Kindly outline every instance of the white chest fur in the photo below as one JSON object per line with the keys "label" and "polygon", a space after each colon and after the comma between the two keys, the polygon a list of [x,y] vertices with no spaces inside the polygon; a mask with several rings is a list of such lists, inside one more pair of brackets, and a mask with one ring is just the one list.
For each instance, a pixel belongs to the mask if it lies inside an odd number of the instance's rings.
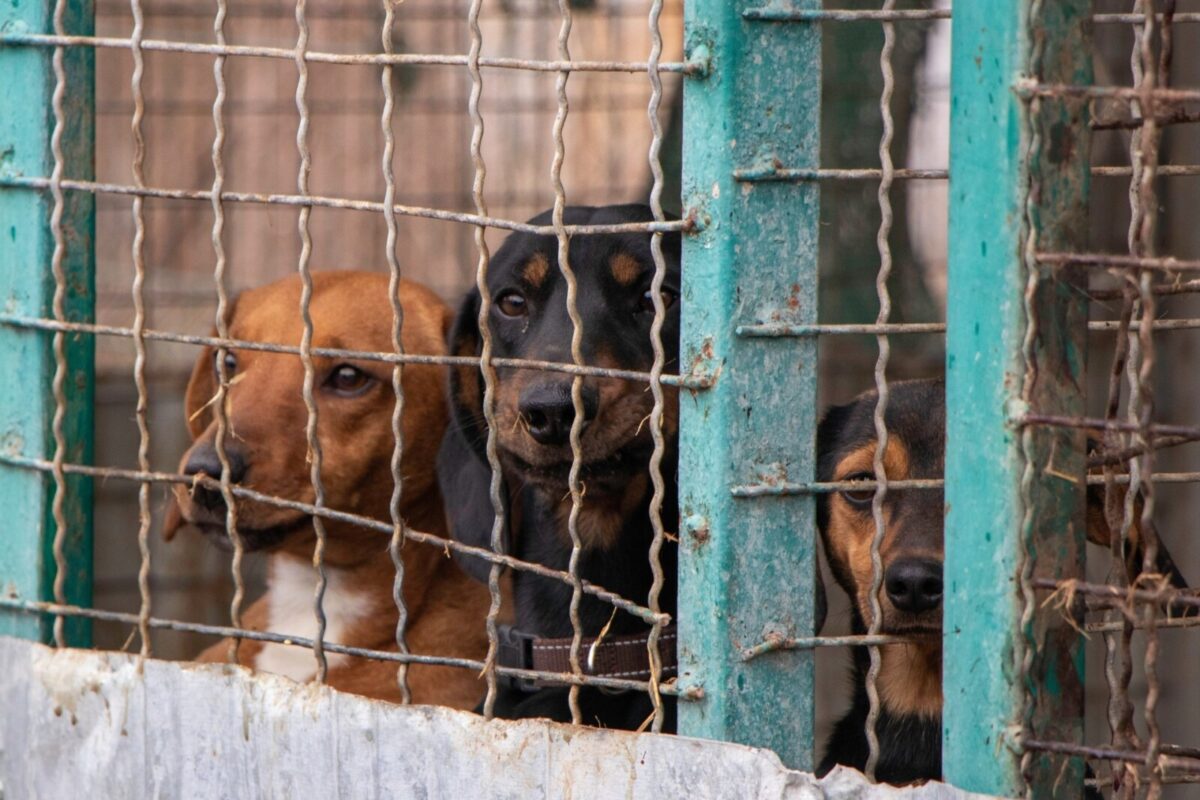
{"label": "white chest fur", "polygon": [[[314,610],[314,595],[317,583],[316,571],[309,564],[288,558],[277,558],[271,563],[267,595],[269,625],[267,629],[272,632],[311,639],[317,636],[317,622]],[[324,641],[346,644],[345,633],[370,613],[370,604],[365,594],[357,590],[343,571],[326,567],[327,584],[323,604],[326,620]],[[308,681],[316,675],[316,660],[311,650],[305,648],[271,643],[264,646],[256,658],[255,666],[258,670],[288,677],[299,682]],[[327,665],[331,669],[347,663],[349,656],[326,653]]]}

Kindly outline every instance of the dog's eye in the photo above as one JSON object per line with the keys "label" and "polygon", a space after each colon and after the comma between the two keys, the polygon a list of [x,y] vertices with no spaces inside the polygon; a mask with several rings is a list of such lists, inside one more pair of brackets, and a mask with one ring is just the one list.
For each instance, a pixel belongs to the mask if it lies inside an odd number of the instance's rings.
{"label": "dog's eye", "polygon": [[[875,493],[875,487],[858,490],[849,489],[841,492],[841,496],[854,506],[868,506],[872,503]],[[844,481],[859,482],[875,481],[875,476],[873,472],[859,472],[850,475],[843,479]]]}
{"label": "dog's eye", "polygon": [[355,395],[361,393],[373,379],[367,373],[349,364],[343,364],[336,367],[331,373],[325,384],[339,394],[346,395]]}
{"label": "dog's eye", "polygon": [[[639,310],[652,314],[655,313],[653,293],[650,289],[644,292],[639,301]],[[678,294],[672,290],[664,287],[661,292],[664,310],[670,309],[674,304],[678,298]]]}
{"label": "dog's eye", "polygon": [[528,309],[526,300],[519,292],[513,291],[507,291],[499,296],[495,301],[495,305],[504,316],[509,317],[522,317],[528,315]]}
{"label": "dog's eye", "polygon": [[[225,374],[227,380],[233,377],[237,369],[238,363],[236,355],[230,351],[225,351],[223,362]],[[220,375],[220,361],[221,353],[218,351],[213,354],[213,366],[215,374]]]}

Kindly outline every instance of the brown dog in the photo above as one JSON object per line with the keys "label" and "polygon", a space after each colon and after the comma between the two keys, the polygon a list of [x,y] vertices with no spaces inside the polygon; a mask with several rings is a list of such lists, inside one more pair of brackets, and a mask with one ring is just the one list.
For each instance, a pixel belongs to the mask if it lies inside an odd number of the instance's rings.
{"label": "brown dog", "polygon": [[[226,351],[228,425],[225,446],[233,483],[270,495],[307,503],[314,501],[305,431],[308,417],[302,394],[304,371],[299,356],[249,350]],[[318,435],[323,453],[322,480],[327,507],[386,521],[390,520],[393,392],[391,364],[315,357],[314,398],[319,411]],[[326,519],[326,642],[394,651],[398,614],[391,594],[395,572],[388,550],[388,535]],[[247,628],[314,638],[317,630],[313,607],[316,574],[311,564],[316,537],[310,515],[240,498],[236,504],[238,530],[246,551],[269,552],[267,593],[248,608],[242,621]],[[403,546],[404,598],[408,612],[407,643],[414,654],[482,659],[487,649],[484,620],[488,606],[487,589],[467,577],[443,549],[409,541]],[[411,364],[403,370],[402,516],[411,527],[445,536],[447,528],[433,464],[448,419],[443,396],[443,368]],[[314,347],[391,352],[392,313],[386,275],[357,272],[326,272],[313,275]],[[234,339],[297,346],[303,333],[299,310],[301,283],[297,275],[241,294],[231,315],[230,333]],[[217,378],[214,348],[205,348],[195,367],[185,395],[188,426],[194,442],[179,467],[184,474],[221,476],[215,444],[217,427],[212,406]],[[450,314],[438,297],[417,284],[403,282],[399,292],[404,311],[403,344],[407,353],[443,355]],[[413,701],[472,709],[481,697],[482,685],[473,671],[415,664],[408,675]],[[400,699],[396,664],[328,653],[328,683],[337,689],[393,701]],[[164,533],[169,538],[183,521],[191,524],[224,548],[231,545],[225,528],[226,508],[219,490],[178,485]],[[286,645],[245,641],[238,650],[241,664],[304,682],[314,677],[317,663],[310,650]],[[221,641],[201,654],[199,661],[224,661],[229,643]]]}

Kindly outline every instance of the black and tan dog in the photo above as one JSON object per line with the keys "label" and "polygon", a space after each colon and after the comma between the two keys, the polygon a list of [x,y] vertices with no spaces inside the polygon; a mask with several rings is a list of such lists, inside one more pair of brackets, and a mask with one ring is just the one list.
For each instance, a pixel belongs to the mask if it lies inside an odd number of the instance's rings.
{"label": "black and tan dog", "polygon": [[[298,356],[232,348],[224,356],[228,380],[226,452],[233,484],[283,498],[312,504],[314,496],[305,434],[308,412],[301,395],[305,372]],[[392,491],[392,366],[383,362],[313,357],[325,504],[333,509],[388,522]],[[394,650],[398,613],[393,600],[394,565],[388,553],[389,535],[328,519],[324,566],[328,582],[323,603],[326,641],[364,648]],[[267,592],[244,612],[245,627],[310,638],[315,636],[313,547],[317,538],[311,517],[300,512],[242,498],[237,504],[237,528],[246,551],[268,554]],[[484,622],[489,593],[469,578],[439,547],[410,541],[402,549],[408,645],[415,654],[481,659],[487,651]],[[441,367],[409,364],[402,373],[404,395],[401,514],[413,528],[445,535],[446,523],[433,467],[447,419]],[[392,312],[387,274],[332,271],[314,274],[310,312],[315,324],[314,347],[391,352]],[[239,294],[229,318],[232,338],[294,347],[301,340],[300,279],[295,276]],[[213,403],[217,378],[216,350],[210,347],[200,352],[184,400],[192,442],[179,467],[184,474],[220,478]],[[430,290],[404,280],[398,293],[405,313],[402,342],[408,354],[444,355],[450,311]],[[199,484],[176,487],[164,533],[168,537],[187,522],[219,546],[229,548],[224,500],[219,490]],[[484,685],[473,671],[418,663],[408,670],[413,701],[469,709],[477,704]],[[328,683],[335,688],[384,700],[400,700],[395,663],[328,653]],[[242,665],[306,682],[316,674],[315,657],[304,648],[245,640],[237,653]],[[200,655],[199,661],[225,661],[229,642],[218,643]]]}
{"label": "black and tan dog", "polygon": [[[885,531],[880,550],[883,567],[881,599],[882,633],[915,634],[913,643],[881,646],[881,668],[877,682],[881,708],[876,729],[881,747],[875,777],[894,785],[941,778],[942,627],[944,499],[941,490],[889,490],[884,501]],[[890,480],[942,478],[944,470],[945,389],[941,380],[892,383],[885,416],[889,437],[883,465]],[[851,621],[854,634],[866,633],[872,572],[869,547],[874,534],[872,489],[818,496],[818,520],[825,551],[833,575],[852,600]],[[818,473],[821,481],[874,481],[873,461],[877,443],[873,419],[878,394],[870,392],[827,412],[818,429]],[[869,660],[867,648],[854,648],[852,709],[836,724],[817,774],[823,775],[840,763],[862,770],[869,756],[865,728],[869,705],[865,684]],[[1107,548],[1110,534],[1103,511],[1102,493],[1095,487],[1088,492],[1088,539]],[[1158,569],[1180,587],[1186,585],[1165,549],[1160,547]],[[1141,554],[1131,553],[1130,572],[1136,576]]]}
{"label": "black and tan dog", "polygon": [[[578,575],[643,605],[653,580],[648,555],[653,533],[648,508],[652,489],[647,465],[653,448],[648,422],[653,399],[645,383],[590,375],[583,380],[582,482],[584,497],[577,528],[582,544]],[[524,560],[566,571],[571,551],[568,522],[572,506],[568,483],[572,454],[568,439],[574,416],[571,375],[525,369],[499,369],[495,401],[496,436],[502,469],[508,522],[507,551]],[[570,242],[570,264],[578,280],[578,310],[583,322],[582,359],[592,366],[648,371],[654,361],[649,332],[654,314],[651,289],[654,267],[649,234],[575,236]],[[572,328],[555,237],[513,233],[491,260],[487,284],[493,301],[487,320],[496,357],[571,363]],[[493,522],[481,372],[473,366],[451,370],[451,424],[439,456],[439,476],[454,537],[468,544],[489,548]],[[504,630],[501,665],[568,672],[570,586],[520,570],[512,574],[516,624]],[[578,610],[584,636],[584,673],[644,680],[649,676],[645,623],[586,594]],[[637,729],[652,711],[646,695],[584,688],[579,699],[584,723],[616,728]],[[506,680],[494,712],[504,718],[544,717],[569,721],[567,688],[529,686]],[[679,331],[680,236],[663,236],[667,273],[662,295],[668,311],[662,333],[668,371],[675,371]],[[667,489],[662,511],[665,530],[674,531],[677,519],[675,477],[678,398],[669,392],[662,424],[667,443],[662,469]],[[453,355],[480,355],[480,294],[472,290],[460,307],[451,337]],[[566,208],[568,225],[651,221],[651,209],[639,205]],[[661,552],[665,583],[660,601],[664,612],[675,614],[675,548],[669,541]],[[675,673],[674,632],[669,628],[660,643],[666,678]],[[469,557],[463,563],[479,580],[487,580],[489,564]],[[594,650],[591,645],[611,618],[611,624]],[[531,221],[549,225],[549,211]],[[673,725],[673,705],[668,712],[668,729]]]}

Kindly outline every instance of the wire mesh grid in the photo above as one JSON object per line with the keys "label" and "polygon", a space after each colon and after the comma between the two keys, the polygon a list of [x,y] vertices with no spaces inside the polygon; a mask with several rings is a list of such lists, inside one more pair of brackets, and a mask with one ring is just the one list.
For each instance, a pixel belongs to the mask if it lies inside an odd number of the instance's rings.
{"label": "wire mesh grid", "polygon": [[[642,61],[571,59],[572,9],[560,1],[555,52],[539,60],[483,56],[482,0],[465,10],[427,9],[426,14],[466,21],[470,45],[466,55],[396,53],[396,8],[361,9],[377,15],[382,51],[368,56],[310,49],[310,21],[329,13],[298,0],[293,12],[297,39],[289,46],[229,45],[224,31],[231,9],[218,0],[210,44],[146,37],[142,3],[132,0],[130,33],[116,36],[66,36],[58,2],[54,35],[6,34],[4,43],[54,48],[56,131],[61,130],[65,83],[60,61],[66,47],[110,48],[131,54],[131,101],[107,109],[128,117],[132,144],[131,181],[82,181],[63,174],[55,135],[56,169],[47,177],[5,177],[5,185],[49,190],[54,200],[56,298],[53,320],[0,315],[3,324],[53,332],[56,355],[56,450],[52,461],[4,455],[7,463],[49,472],[57,485],[55,555],[62,576],[65,475],[79,474],[137,483],[140,611],[133,615],[67,606],[59,583],[55,603],[19,603],[31,610],[137,624],[143,656],[149,656],[150,628],[172,629],[311,648],[322,675],[330,653],[396,662],[403,695],[409,697],[404,670],[408,664],[439,664],[483,671],[488,685],[485,709],[492,710],[498,674],[554,682],[572,687],[572,718],[581,721],[576,692],[583,684],[648,692],[655,700],[654,729],[663,725],[661,695],[677,691],[661,677],[657,639],[667,621],[656,600],[664,578],[656,557],[666,535],[661,522],[663,385],[703,390],[705,378],[666,374],[660,331],[665,311],[658,293],[665,270],[659,234],[687,230],[690,222],[666,220],[662,207],[661,74],[679,75],[699,68],[682,61],[662,61],[661,0],[648,5],[652,48]],[[1129,164],[1093,166],[1095,179],[1129,182],[1130,224],[1126,252],[1041,252],[1032,220],[1024,258],[1033,283],[1040,267],[1083,266],[1097,276],[1089,295],[1104,307],[1115,302],[1118,319],[1089,321],[1093,334],[1115,335],[1103,415],[1070,419],[1029,410],[1024,425],[1083,428],[1102,438],[1089,457],[1088,485],[1102,487],[1113,538],[1112,566],[1106,579],[1069,582],[1032,578],[1031,564],[1022,564],[1021,585],[1027,615],[1057,613],[1045,600],[1068,593],[1094,615],[1082,627],[1104,638],[1110,741],[1101,746],[1025,740],[1027,750],[1069,754],[1115,765],[1093,781],[1126,796],[1157,796],[1163,784],[1198,780],[1200,761],[1194,748],[1164,742],[1158,724],[1160,630],[1193,626],[1179,611],[1200,606],[1200,597],[1164,583],[1156,561],[1155,486],[1200,481],[1200,472],[1154,470],[1155,450],[1200,440],[1200,428],[1155,422],[1156,332],[1200,328],[1199,319],[1163,317],[1163,301],[1200,290],[1185,274],[1200,269],[1200,260],[1161,254],[1161,179],[1200,175],[1196,163],[1159,163],[1163,129],[1197,121],[1187,105],[1200,101],[1196,90],[1170,88],[1173,26],[1200,21],[1200,14],[1137,0],[1130,12],[1096,13],[1097,26],[1132,31],[1131,86],[1047,86],[1033,78],[1022,89],[1035,117],[1041,104],[1080,96],[1094,103],[1092,130],[1129,138]],[[491,553],[409,528],[399,511],[403,368],[409,364],[480,365],[487,386],[486,413],[500,368],[546,369],[572,376],[571,568],[555,570],[502,555],[503,510],[496,478],[491,489],[496,513]],[[651,232],[655,246],[655,363],[649,373],[586,366],[578,347],[584,324],[574,309],[571,364],[493,359],[487,317],[488,231],[520,231],[556,237],[564,279],[575,293],[569,250],[572,237],[619,231]],[[146,342],[168,342],[217,348],[218,391],[214,404],[222,476],[198,480],[225,498],[235,589],[228,627],[152,617],[149,584],[150,486],[195,483],[196,478],[150,469]],[[875,10],[761,11],[763,19],[825,25],[876,24],[882,29],[879,166],[823,167],[780,165],[738,173],[741,181],[878,182],[875,288],[878,312],[873,323],[743,325],[742,336],[875,337],[875,482],[738,485],[735,497],[873,489],[872,592],[876,606],[866,635],[773,639],[745,648],[746,659],[777,649],[865,645],[871,652],[870,773],[879,754],[874,726],[879,647],[910,640],[880,633],[881,542],[885,527],[884,504],[889,491],[943,489],[941,479],[889,480],[884,467],[890,336],[944,334],[944,322],[894,322],[890,292],[895,181],[945,181],[946,169],[895,167],[892,59],[897,25],[929,25],[950,19],[950,9],[898,9],[888,0]],[[274,504],[312,516],[321,543],[323,521],[348,522],[389,537],[398,620],[395,652],[349,647],[323,640],[322,581],[313,600],[319,635],[309,638],[245,629],[239,617],[245,594],[236,519],[239,499]],[[586,375],[645,382],[652,391],[655,586],[642,604],[578,579],[581,386]],[[648,77],[653,223],[598,227],[565,225],[564,159],[569,80],[578,72]],[[584,594],[602,599],[650,624],[650,681],[590,677],[583,669],[583,632],[574,614],[569,675],[499,668],[496,654],[502,568],[527,569],[571,586],[573,612]],[[317,405],[313,399],[314,357],[374,360],[391,365],[397,401],[393,414],[392,501],[387,522],[338,511],[323,504]],[[225,353],[233,349],[293,354],[303,361],[313,503],[266,496],[233,483],[223,444],[227,435]],[[392,352],[373,353],[315,347],[309,312],[313,246],[309,216],[321,207],[382,217],[394,315]],[[404,312],[398,302],[400,222],[416,218],[456,224],[472,232],[476,285],[484,297],[480,321],[484,352],[479,359],[405,354],[400,340]],[[490,214],[484,127],[485,70],[547,73],[555,78],[553,141],[550,182],[554,212],[551,225],[533,225]],[[300,307],[306,332],[298,348],[230,338],[225,213],[232,203],[286,210],[297,215],[297,270],[306,284]],[[398,203],[394,125],[397,72],[413,68],[465,67],[470,80],[469,98],[439,113],[468,113],[471,121],[469,210],[449,211],[436,191],[409,205]],[[139,442],[136,470],[67,463],[61,429],[65,369],[62,343],[68,332],[132,340]],[[436,544],[491,561],[489,651],[482,660],[431,657],[410,652],[404,640],[403,564],[399,554],[406,541]],[[266,193],[226,189],[226,65],[243,57],[289,62],[295,73],[296,189]],[[376,115],[383,140],[379,200],[312,193],[308,70],[315,64],[366,65],[379,70],[382,97],[362,103],[361,113]],[[127,198],[132,207],[132,326],[71,322],[63,310],[61,261],[66,244],[57,219],[69,190]],[[147,184],[144,75],[147,52],[210,57],[215,94],[211,104],[197,103],[213,120],[209,188],[163,188]],[[160,214],[184,200],[209,203],[211,288],[217,298],[214,337],[150,328],[147,315],[146,202],[161,201]],[[1135,632],[1145,635],[1144,734],[1138,733],[1131,699]],[[1144,573],[1130,584],[1121,568],[1135,534],[1144,537]],[[167,5],[154,10],[163,17],[197,15],[191,5]],[[237,13],[284,19],[280,8],[244,6]],[[500,201],[508,208],[535,208],[544,194]],[[494,477],[500,475],[493,434],[487,450]],[[1036,317],[1029,318],[1028,341],[1036,337]],[[56,617],[55,636],[62,644],[62,616]],[[1033,4],[1029,23],[1036,26],[1040,4]],[[1031,209],[1037,202],[1036,182],[1029,190]],[[319,543],[313,568],[323,569]],[[540,7],[513,14],[542,15]]]}
{"label": "wire mesh grid", "polygon": [[[662,384],[702,389],[707,381],[666,373],[666,357],[660,337],[666,309],[660,296],[655,299],[652,335],[655,358],[650,372],[585,365],[580,348],[584,325],[575,308],[576,282],[570,260],[570,239],[604,233],[646,232],[651,235],[654,266],[653,290],[660,292],[666,270],[660,235],[685,230],[689,223],[668,218],[662,209],[663,171],[659,162],[664,132],[659,113],[665,108],[662,74],[680,75],[690,69],[688,64],[663,59],[664,45],[660,27],[665,5],[671,7],[669,18],[679,21],[679,6],[658,0],[648,4],[612,3],[586,14],[587,49],[630,49],[620,41],[623,30],[612,22],[640,22],[641,36],[630,37],[633,41],[646,40],[649,48],[642,60],[573,59],[569,48],[574,12],[566,1],[551,10],[538,3],[513,5],[484,15],[482,2],[472,2],[469,8],[451,10],[441,5],[399,9],[389,2],[352,9],[352,14],[375,24],[381,42],[380,53],[336,53],[313,48],[313,21],[343,20],[347,15],[342,8],[322,7],[311,17],[305,0],[299,0],[293,9],[295,40],[288,46],[230,45],[226,29],[241,19],[268,20],[276,37],[283,21],[277,7],[237,5],[234,10],[220,0],[211,19],[211,42],[189,42],[169,36],[156,38],[148,32],[146,10],[140,0],[133,0],[127,12],[131,28],[126,34],[114,36],[66,35],[63,23],[63,2],[56,4],[54,32],[49,35],[5,34],[5,45],[52,48],[55,70],[54,110],[57,122],[52,142],[56,164],[51,176],[4,176],[8,186],[48,190],[55,201],[51,223],[55,244],[52,268],[55,280],[54,314],[50,320],[6,314],[4,325],[52,333],[57,367],[54,383],[56,449],[51,461],[7,454],[7,464],[51,473],[57,489],[54,502],[55,530],[53,553],[57,568],[53,604],[6,599],[7,606],[54,614],[55,641],[64,646],[63,618],[70,616],[136,624],[142,658],[152,655],[150,629],[184,630],[200,634],[224,636],[231,640],[229,660],[237,661],[239,642],[248,640],[311,648],[316,666],[316,680],[325,680],[330,654],[359,656],[397,663],[401,698],[412,700],[405,669],[411,663],[453,666],[481,672],[488,685],[484,711],[491,716],[498,674],[571,686],[571,709],[574,722],[581,722],[577,696],[579,685],[598,685],[608,689],[650,692],[656,712],[647,725],[658,731],[663,726],[662,695],[677,693],[669,681],[665,681],[658,643],[668,616],[662,612],[658,598],[665,578],[657,556],[666,535],[662,523],[664,438],[661,430],[664,401]],[[573,462],[571,477],[572,511],[569,526],[573,544],[571,562],[567,570],[553,569],[505,555],[498,535],[504,524],[503,511],[497,501],[496,538],[490,551],[410,528],[401,514],[404,397],[401,385],[405,365],[478,365],[488,385],[486,404],[490,423],[497,368],[543,370],[573,376],[573,395],[577,413],[571,439]],[[648,597],[630,600],[580,578],[577,564],[581,546],[576,522],[583,502],[583,487],[579,479],[582,456],[580,441],[582,415],[580,391],[584,378],[595,376],[648,384],[655,400],[648,422],[654,444],[649,470],[655,488],[651,506],[655,537],[650,556],[655,580]],[[322,440],[318,434],[319,406],[314,391],[318,378],[314,359],[351,359],[383,362],[391,367],[391,385],[397,399],[390,419],[395,443],[390,466],[393,487],[388,522],[333,509],[324,501]],[[224,501],[226,530],[233,547],[231,574],[234,590],[229,612],[230,625],[213,626],[153,616],[150,583],[151,486],[188,485],[218,492]],[[229,415],[229,391],[236,382],[230,357],[245,350],[297,355],[304,368],[302,394],[307,420],[304,431],[312,502],[300,502],[247,489],[234,480],[227,445],[235,435]],[[480,357],[454,357],[405,353],[401,338],[405,313],[399,301],[401,221],[414,219],[459,223],[456,228],[473,235],[477,258],[476,279],[485,299],[481,309],[483,349]],[[367,263],[383,260],[387,264],[393,317],[391,352],[364,352],[315,346],[316,324],[312,317],[314,240],[312,218],[317,207],[350,210],[382,219],[385,231],[384,258],[363,258]],[[555,237],[574,328],[571,363],[492,357],[486,277],[489,263],[489,232],[519,231]],[[550,186],[554,207],[551,225],[534,225],[503,216],[489,215],[485,194],[484,125],[485,70],[495,77],[504,73],[541,73],[555,76],[555,96],[552,103],[527,101],[517,112],[553,113],[553,126],[545,138],[553,143]],[[66,476],[73,474],[132,482],[137,486],[139,567],[137,581],[140,600],[138,613],[132,614],[78,607],[67,603],[64,587],[67,554],[64,550],[67,524],[62,508],[68,501]],[[653,220],[648,223],[577,225],[563,222],[567,199],[564,177],[568,135],[565,128],[570,106],[568,79],[573,73],[621,74],[622,90],[598,104],[589,93],[578,111],[614,113],[639,108],[650,145],[643,167],[583,175],[583,200],[611,198],[613,178],[628,183],[619,192],[641,191],[644,171],[652,177],[650,192]],[[433,189],[414,204],[398,203],[396,124],[397,96],[404,87],[399,71],[416,67],[434,70],[465,67],[471,88],[457,112],[470,120],[469,162],[472,186],[466,194],[475,213],[438,206],[456,197]],[[294,215],[298,244],[294,264],[302,285],[298,311],[304,329],[298,347],[234,339],[229,332],[232,309],[229,265],[238,257],[228,252],[230,239],[226,224],[235,203],[284,208]],[[407,541],[471,554],[492,562],[491,607],[487,621],[490,645],[486,657],[479,659],[446,658],[411,652],[404,635],[408,613],[405,606],[403,552]],[[315,636],[306,637],[252,630],[243,624],[243,604],[248,594],[243,572],[244,546],[238,525],[238,505],[247,501],[290,509],[311,517],[316,540],[312,563],[317,579],[312,611],[317,623]],[[119,355],[105,363],[111,374],[132,370],[137,397],[135,407],[138,448],[134,470],[69,462],[66,456],[62,421],[65,407],[65,337],[79,334],[133,341],[135,357],[130,365]],[[216,428],[215,448],[220,464],[220,475],[185,475],[151,469],[147,343],[163,342],[214,348],[217,385],[210,403]],[[61,265],[68,244],[60,223],[65,191],[92,193],[111,202],[102,212],[130,214],[133,233],[128,257],[133,267],[129,307],[133,313],[132,327],[68,320],[62,301],[69,289]],[[64,160],[59,144],[63,128],[63,97],[70,91],[62,67],[63,53],[69,48],[113,49],[131,55],[129,103],[101,95],[101,115],[126,115],[132,147],[130,180],[77,180],[63,173]],[[397,615],[396,651],[356,647],[326,641],[325,595],[328,588],[325,566],[326,522],[349,523],[390,537],[389,552],[396,571],[393,592]],[[228,76],[241,58],[288,60],[294,73],[295,189],[272,193],[231,191],[227,182],[230,175],[236,184],[242,154],[229,145],[229,120],[243,121],[245,114],[279,114],[279,108],[230,108]],[[202,110],[211,115],[213,133],[209,152],[212,180],[209,188],[184,189],[155,186],[147,178],[147,158],[165,156],[156,139],[145,131],[148,105],[144,85],[148,52],[210,59],[214,92],[210,104],[174,96],[155,112],[168,116],[195,115]],[[498,579],[501,568],[525,569],[566,584],[572,588],[572,624],[574,629],[569,674],[507,668],[497,663],[497,617],[501,611]],[[148,203],[166,201],[154,211],[180,219],[174,207],[181,201],[207,201],[211,210],[208,255],[187,254],[185,269],[196,270],[195,263],[210,264],[209,289],[217,298],[213,336],[198,336],[150,326],[149,313],[153,307],[179,301],[186,305],[205,291],[199,283],[182,291],[163,282],[148,287],[147,230]],[[311,128],[314,114],[364,113],[373,106],[382,138],[382,156],[377,173],[382,183],[381,199],[366,200],[336,195],[317,196],[313,191],[314,162],[330,152],[328,145],[314,151]],[[584,595],[597,598],[644,621],[649,628],[649,680],[632,680],[592,675],[590,659],[580,660],[586,644],[575,609]],[[377,73],[381,94],[374,102],[338,103],[319,112],[312,107],[309,97],[314,65],[366,66]],[[556,48],[552,58],[538,59],[483,56],[484,29],[495,31],[526,20],[542,24],[552,20],[558,27]],[[467,54],[398,53],[397,17],[403,15],[406,23],[434,22],[445,28],[464,26],[471,45]],[[541,204],[546,191],[511,190],[513,165],[505,162],[498,172],[509,186],[490,195],[491,202],[515,216]],[[151,16],[171,30],[171,20],[204,18],[192,5],[154,4]],[[488,446],[496,493],[500,475],[493,434]],[[242,286],[262,281],[262,271],[238,270]],[[452,109],[439,91],[434,113],[445,115]],[[123,15],[120,5],[100,9],[119,19]],[[501,118],[500,133],[505,134],[504,115],[493,106],[491,119]],[[587,641],[595,643],[604,636],[591,631]],[[530,86],[520,86],[525,96],[535,95]],[[678,50],[677,33],[672,35],[672,50]],[[455,257],[452,252],[442,255],[443,263]],[[111,304],[120,312],[127,306],[119,302]],[[636,91],[626,85],[639,78]],[[616,137],[627,146],[632,137]],[[440,264],[428,273],[438,275]],[[424,110],[419,102],[412,105],[419,111]],[[453,282],[441,288],[453,291]],[[637,106],[629,102],[641,96]],[[321,96],[329,103],[328,91]]]}

